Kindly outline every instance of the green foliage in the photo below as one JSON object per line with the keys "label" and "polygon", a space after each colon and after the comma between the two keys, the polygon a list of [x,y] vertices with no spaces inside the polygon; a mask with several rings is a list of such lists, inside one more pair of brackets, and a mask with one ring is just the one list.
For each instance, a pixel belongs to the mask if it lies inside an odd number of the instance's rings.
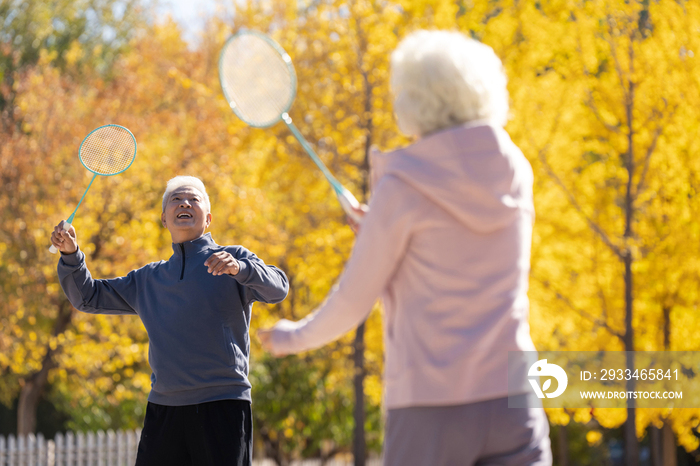
{"label": "green foliage", "polygon": [[301,358],[294,356],[278,359],[267,356],[257,360],[251,372],[251,382],[253,386],[254,418],[259,434],[264,442],[267,455],[274,458],[287,459],[322,456],[324,449],[335,452],[346,451],[351,442],[352,424],[352,394],[347,384],[338,384],[333,366],[341,361],[327,357],[328,353]]}
{"label": "green foliage", "polygon": [[[81,58],[89,59],[92,65],[103,66],[114,61],[120,50],[137,31],[136,27],[142,24],[138,17],[142,12],[138,0],[54,0],[50,1],[28,0],[0,0],[0,43],[2,47],[0,70],[5,73],[38,63],[42,51],[48,51],[52,57],[52,63],[64,70]],[[75,47],[83,47],[79,52]]]}
{"label": "green foliage", "polygon": [[4,129],[8,129],[19,117],[14,109],[17,82],[22,80],[22,73],[40,62],[57,66],[65,73],[78,75],[98,69],[104,76],[108,75],[112,65],[132,37],[140,32],[144,23],[140,0],[0,0],[0,115]]}

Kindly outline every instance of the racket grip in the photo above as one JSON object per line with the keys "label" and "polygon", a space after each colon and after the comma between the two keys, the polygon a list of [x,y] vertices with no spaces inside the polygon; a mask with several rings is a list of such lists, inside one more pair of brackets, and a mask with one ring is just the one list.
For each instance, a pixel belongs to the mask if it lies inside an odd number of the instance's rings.
{"label": "racket grip", "polygon": [[339,201],[343,209],[348,216],[355,222],[359,225],[362,221],[362,217],[355,209],[359,209],[360,204],[350,191],[345,188],[342,192],[338,192],[337,195]]}
{"label": "racket grip", "polygon": [[[71,224],[70,222],[64,221],[62,227],[64,231],[66,231],[70,228]],[[49,252],[53,254],[56,254],[58,251],[58,249],[52,244],[49,249]]]}

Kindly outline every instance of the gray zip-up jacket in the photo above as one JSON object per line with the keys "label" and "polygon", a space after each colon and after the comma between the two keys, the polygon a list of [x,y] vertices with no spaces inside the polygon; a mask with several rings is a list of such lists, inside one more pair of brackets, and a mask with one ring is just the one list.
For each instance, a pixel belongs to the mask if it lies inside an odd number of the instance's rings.
{"label": "gray zip-up jacket", "polygon": [[[87,268],[83,251],[62,256],[57,266],[61,285],[70,302],[80,311],[96,314],[137,314],[143,322],[149,336],[149,362],[152,368],[150,402],[171,406],[181,406],[228,399],[251,400],[251,385],[248,379],[249,327],[253,302],[279,303],[286,297],[288,290],[287,276],[275,266],[267,265],[254,254],[241,246],[219,246],[208,233],[195,240],[173,245],[174,253],[168,261],[153,262],[122,277],[112,279],[94,280]],[[203,262],[217,251],[226,251],[239,261],[241,271],[235,276],[225,275],[215,276],[209,273]]]}

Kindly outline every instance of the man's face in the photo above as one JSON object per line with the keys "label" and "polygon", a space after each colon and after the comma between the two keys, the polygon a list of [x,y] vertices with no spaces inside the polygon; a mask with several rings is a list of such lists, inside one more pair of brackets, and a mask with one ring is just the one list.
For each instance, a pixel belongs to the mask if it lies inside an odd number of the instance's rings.
{"label": "man's face", "polygon": [[208,212],[204,197],[196,188],[185,186],[176,189],[170,194],[166,202],[165,209],[162,215],[162,220],[164,225],[170,232],[174,243],[179,243],[196,239],[203,235],[211,221],[211,213]]}

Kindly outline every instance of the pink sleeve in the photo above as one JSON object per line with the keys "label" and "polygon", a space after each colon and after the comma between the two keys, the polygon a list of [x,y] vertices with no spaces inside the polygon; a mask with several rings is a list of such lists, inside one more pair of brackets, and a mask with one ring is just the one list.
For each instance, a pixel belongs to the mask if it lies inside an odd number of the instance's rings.
{"label": "pink sleeve", "polygon": [[281,321],[272,329],[272,344],[274,352],[295,353],[320,347],[336,339],[357,326],[366,318],[376,300],[387,285],[402,260],[419,216],[416,206],[422,203],[421,195],[394,176],[385,176],[380,181],[371,200],[369,213],[365,216],[351,256],[339,281],[321,306],[299,322]]}

